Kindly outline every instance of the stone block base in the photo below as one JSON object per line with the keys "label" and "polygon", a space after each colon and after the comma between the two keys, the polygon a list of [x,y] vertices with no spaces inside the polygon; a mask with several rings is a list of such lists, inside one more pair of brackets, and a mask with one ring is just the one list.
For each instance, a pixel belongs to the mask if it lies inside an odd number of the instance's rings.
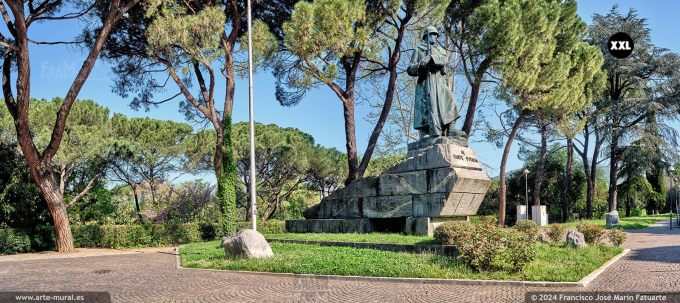
{"label": "stone block base", "polygon": [[308,219],[306,220],[287,220],[285,224],[287,232],[308,233],[366,233],[371,232],[371,226],[368,219]]}
{"label": "stone block base", "polygon": [[414,235],[433,236],[434,230],[440,225],[446,222],[451,221],[468,220],[468,217],[437,217],[433,218],[427,217],[406,217],[404,218],[374,218],[370,219],[366,218],[358,219],[322,219],[286,220],[286,228],[287,232],[307,233],[361,233],[378,232],[401,233]]}

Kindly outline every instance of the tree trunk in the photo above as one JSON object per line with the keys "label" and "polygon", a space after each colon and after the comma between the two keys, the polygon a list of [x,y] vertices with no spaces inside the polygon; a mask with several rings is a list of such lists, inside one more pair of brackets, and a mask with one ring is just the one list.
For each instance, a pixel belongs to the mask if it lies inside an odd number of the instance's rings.
{"label": "tree trunk", "polygon": [[[469,100],[468,107],[466,112],[466,116],[461,129],[465,134],[466,138],[469,138],[473,130],[474,120],[475,115],[478,102],[479,94],[481,88],[481,84],[485,73],[490,66],[492,60],[487,56],[480,64],[477,69],[474,73],[474,79],[472,83],[470,83],[471,87],[471,92]],[[470,80],[468,76],[468,81]]]}
{"label": "tree trunk", "polygon": [[132,189],[134,198],[135,206],[135,210],[137,213],[137,217],[140,222],[142,219],[141,211],[139,202],[138,197],[137,189],[136,185],[132,185]]}
{"label": "tree trunk", "polygon": [[522,111],[518,117],[513,125],[511,132],[508,137],[503,153],[502,158],[500,169],[500,181],[499,204],[499,226],[505,226],[506,202],[506,193],[507,189],[506,180],[506,166],[508,157],[512,144],[517,132],[527,113],[527,111]]}
{"label": "tree trunk", "polygon": [[354,108],[354,97],[343,100],[343,110],[345,126],[346,145],[348,166],[348,176],[344,183],[348,185],[354,180],[358,179],[358,163],[355,131]]}
{"label": "tree trunk", "polygon": [[54,227],[56,243],[56,248],[58,252],[69,252],[74,250],[74,244],[68,216],[65,205],[63,201],[63,197],[54,185],[54,181],[49,177],[45,176],[38,181],[40,189],[47,203],[49,211],[54,223]]}
{"label": "tree trunk", "polygon": [[532,194],[532,205],[536,206],[540,206],[540,198],[542,182],[545,169],[547,149],[547,125],[541,122],[541,145],[540,150],[539,161],[535,176],[534,183],[534,188]]}
{"label": "tree trunk", "polygon": [[222,234],[229,235],[236,231],[236,168],[231,137],[231,115],[226,113],[219,129],[216,129],[217,134],[215,158],[215,170],[217,178],[218,192],[218,196],[220,203],[220,208],[222,212],[222,218],[221,222]]}
{"label": "tree trunk", "polygon": [[401,53],[401,46],[405,29],[411,17],[410,9],[401,20],[401,22],[393,50],[390,56],[388,66],[389,76],[387,88],[383,105],[379,118],[369,138],[368,144],[360,163],[358,170],[357,177],[360,178],[364,175],[370,161],[380,135],[391,110],[393,101],[398,73],[398,64]]}
{"label": "tree trunk", "polygon": [[567,138],[567,159],[565,176],[563,181],[562,196],[562,222],[567,222],[569,213],[569,191],[571,187],[573,171],[573,155],[574,149],[573,142],[573,138]]}
{"label": "tree trunk", "polygon": [[609,213],[617,209],[617,191],[618,169],[618,135],[614,134],[612,137],[610,147],[610,162],[609,185],[608,201],[609,207]]}
{"label": "tree trunk", "polygon": [[597,168],[602,141],[600,139],[598,134],[596,134],[596,140],[593,152],[592,160],[589,173],[587,176],[588,178],[587,183],[589,186],[587,193],[586,201],[587,213],[587,219],[593,219],[593,204],[595,197],[595,192],[597,181]]}

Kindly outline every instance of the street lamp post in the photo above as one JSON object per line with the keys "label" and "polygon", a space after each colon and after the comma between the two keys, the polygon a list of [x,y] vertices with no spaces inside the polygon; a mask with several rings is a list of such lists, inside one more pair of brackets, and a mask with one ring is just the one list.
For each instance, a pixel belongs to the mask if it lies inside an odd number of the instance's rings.
{"label": "street lamp post", "polygon": [[[673,200],[675,200],[671,198],[670,200],[669,198],[669,209],[670,221],[669,219],[670,230],[672,230],[673,212]],[[674,175],[675,170],[673,166],[671,166],[669,167],[669,172],[671,176],[675,176]],[[672,184],[674,180],[675,181],[676,178],[673,177],[671,178]],[[671,183],[671,188],[673,188],[673,184],[672,185]],[[676,182],[675,182],[676,184],[678,183]]]}
{"label": "street lamp post", "polygon": [[523,174],[524,172],[525,180],[525,195],[526,213],[526,219],[529,220],[529,211],[528,192],[528,175],[530,171],[528,169],[524,169]]}

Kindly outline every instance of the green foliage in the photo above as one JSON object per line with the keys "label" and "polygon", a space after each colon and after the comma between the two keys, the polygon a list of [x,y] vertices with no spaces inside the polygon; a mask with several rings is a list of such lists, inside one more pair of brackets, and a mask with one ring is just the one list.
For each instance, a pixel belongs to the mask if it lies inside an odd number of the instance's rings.
{"label": "green foliage", "polygon": [[530,232],[519,230],[511,229],[506,232],[506,247],[502,254],[502,259],[509,264],[513,270],[520,271],[525,268],[525,266],[533,261],[536,257],[537,253],[535,244],[537,240],[538,234],[533,234]]}
{"label": "green foliage", "polygon": [[224,140],[222,146],[222,155],[221,168],[217,177],[219,205],[222,213],[221,222],[221,231],[222,235],[231,235],[236,232],[236,196],[237,186],[236,182],[237,178],[236,152],[234,146],[234,142],[232,126],[231,115],[226,115],[223,122],[224,134]]}
{"label": "green foliage", "polygon": [[[310,172],[310,161],[314,147],[314,140],[310,135],[293,128],[282,128],[273,124],[265,125],[257,123],[255,127],[255,152],[257,156],[255,162],[257,175],[258,209],[263,220],[267,220],[277,215],[281,215],[284,210],[283,204],[290,204],[293,194],[300,189]],[[249,186],[249,171],[250,167],[248,123],[236,123],[232,132],[234,143],[236,163],[241,183],[247,192]]]}
{"label": "green foliage", "polygon": [[562,224],[552,224],[548,226],[547,233],[548,236],[551,240],[552,241],[557,243],[561,241],[561,240],[564,235],[566,227]]}
{"label": "green foliage", "polygon": [[31,240],[28,234],[21,230],[14,229],[8,228],[0,228],[0,255],[7,254],[13,254],[29,252],[31,251]]}
{"label": "green foliage", "polygon": [[222,9],[216,6],[209,6],[197,12],[190,12],[181,4],[174,1],[156,1],[161,2],[159,6],[152,6],[147,11],[147,17],[154,17],[154,21],[149,25],[146,34],[149,47],[149,55],[156,56],[160,55],[173,62],[179,62],[185,56],[208,65],[219,56],[219,38],[225,24],[225,16]]}
{"label": "green foliage", "polygon": [[540,1],[514,0],[512,1],[489,1],[475,10],[470,22],[486,30],[481,40],[484,48],[494,50],[498,55],[498,60],[495,64],[495,69],[500,73],[503,85],[514,98],[511,103],[518,108],[558,115],[562,115],[577,112],[590,102],[584,93],[586,85],[601,76],[600,67],[603,61],[602,56],[597,47],[580,42],[581,37],[585,32],[586,24],[576,15],[576,1]]}
{"label": "green foliage", "polygon": [[204,224],[191,223],[183,224],[174,224],[127,225],[73,225],[74,242],[77,247],[125,248],[136,247],[173,245],[215,239],[214,226],[212,229]]}
{"label": "green foliage", "polygon": [[592,223],[585,221],[580,221],[576,227],[579,232],[583,233],[586,243],[593,245],[599,243],[601,239],[605,234],[605,230],[604,226],[597,224]]}
{"label": "green foliage", "polygon": [[26,163],[15,144],[7,144],[0,142],[0,182],[0,224],[3,223],[13,228],[29,228],[38,225],[47,224],[51,222],[49,213],[45,202],[39,189],[33,181]]}
{"label": "green foliage", "polygon": [[623,233],[623,230],[616,228],[611,228],[613,229],[609,229],[607,235],[611,243],[615,246],[619,247],[626,239],[626,235],[624,231]]}
{"label": "green foliage", "polygon": [[[322,246],[307,244],[270,243],[275,254],[272,258],[249,260],[231,260],[224,258],[224,252],[217,241],[184,245],[180,249],[180,262],[183,267],[196,268],[269,272],[338,275],[399,277],[477,279],[486,280],[568,281],[576,282],[621,252],[621,248],[601,246],[593,246],[577,250],[562,246],[539,244],[535,245],[536,256],[521,272],[508,268],[498,271],[476,271],[450,257],[434,254],[417,254],[345,247]],[[368,238],[372,235],[362,235]]]}
{"label": "green foliage", "polygon": [[452,222],[446,222],[437,227],[434,232],[434,238],[436,243],[447,245],[455,245],[461,243],[470,237],[473,231],[473,226],[469,222],[463,221],[456,221]]}
{"label": "green foliage", "polygon": [[[286,233],[285,222],[286,221],[274,220],[263,221],[258,221],[257,227],[257,231],[263,234],[273,234]],[[251,229],[251,222],[237,222],[237,229]]]}
{"label": "green foliage", "polygon": [[500,256],[504,249],[506,233],[503,229],[494,224],[479,224],[473,225],[467,222],[446,222],[438,227],[437,230],[442,229],[439,232],[435,231],[435,239],[437,243],[448,244],[455,246],[458,252],[458,258],[475,269],[480,270],[490,270],[495,260]]}
{"label": "green foliage", "polygon": [[506,229],[498,226],[492,222],[482,222],[475,224],[463,221],[442,223],[435,231],[434,238],[436,243],[455,246],[459,253],[458,258],[478,270],[489,270],[499,266],[499,262],[509,264],[512,270],[520,270],[533,260],[535,253],[535,245],[538,233],[537,227],[520,221],[520,228]]}
{"label": "green foliage", "polygon": [[537,224],[534,221],[530,220],[521,220],[517,222],[516,222],[513,228],[514,229],[521,232],[525,233],[528,237],[534,239],[538,239],[539,235],[538,232],[539,232]]}

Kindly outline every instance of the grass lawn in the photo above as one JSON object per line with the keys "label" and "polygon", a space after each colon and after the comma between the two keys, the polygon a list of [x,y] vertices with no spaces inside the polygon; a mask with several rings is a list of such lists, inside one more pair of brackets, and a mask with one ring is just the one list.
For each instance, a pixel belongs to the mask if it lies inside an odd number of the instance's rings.
{"label": "grass lawn", "polygon": [[341,242],[383,243],[394,244],[434,244],[434,240],[432,237],[422,236],[406,235],[391,233],[339,234],[313,233],[276,233],[274,234],[265,234],[266,239],[277,239],[300,240],[318,241]]}
{"label": "grass lawn", "polygon": [[[270,243],[275,254],[272,258],[256,260],[229,260],[225,258],[224,250],[219,247],[219,241],[183,245],[180,249],[181,264],[186,268],[195,268],[236,270],[287,273],[395,277],[489,279],[543,281],[578,281],[620,252],[622,248],[599,246],[594,246],[578,250],[566,247],[543,244],[537,244],[537,258],[525,268],[524,272],[513,272],[505,269],[489,272],[476,272],[453,258],[435,254],[418,254],[346,247],[323,246],[308,244]],[[408,239],[396,239],[400,243],[414,243],[418,237]],[[385,240],[390,237],[398,237],[398,235],[376,235],[376,238]],[[379,242],[367,235],[366,242]],[[335,239],[343,239],[339,235],[329,236]]]}
{"label": "grass lawn", "polygon": [[[668,219],[670,214],[661,214],[659,215],[642,216],[632,217],[620,217],[620,226],[625,230],[635,230],[645,228],[663,219]],[[602,225],[604,226],[606,223],[604,219],[595,219],[591,220],[582,220]],[[574,221],[570,222],[564,224],[568,227],[575,228],[579,221]]]}

